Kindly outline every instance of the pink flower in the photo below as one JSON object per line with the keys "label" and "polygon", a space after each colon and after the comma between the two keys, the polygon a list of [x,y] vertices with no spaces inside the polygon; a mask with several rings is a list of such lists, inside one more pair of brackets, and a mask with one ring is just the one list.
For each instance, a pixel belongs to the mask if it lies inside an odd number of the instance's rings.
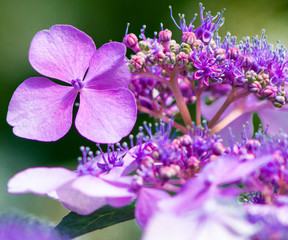
{"label": "pink flower", "polygon": [[56,141],[65,135],[69,130],[72,124],[73,107],[76,97],[80,92],[80,103],[75,122],[76,127],[80,134],[92,141],[103,143],[116,143],[123,137],[129,134],[135,123],[137,111],[134,96],[127,88],[130,81],[130,74],[125,62],[126,47],[121,43],[113,42],[104,45],[96,51],[95,45],[92,39],[83,32],[69,25],[56,25],[47,30],[39,31],[32,41],[29,54],[29,60],[34,69],[45,76],[57,79],[67,84],[59,85],[44,77],[35,77],[25,80],[15,91],[9,105],[7,121],[13,128],[14,134],[20,137],[42,141]]}

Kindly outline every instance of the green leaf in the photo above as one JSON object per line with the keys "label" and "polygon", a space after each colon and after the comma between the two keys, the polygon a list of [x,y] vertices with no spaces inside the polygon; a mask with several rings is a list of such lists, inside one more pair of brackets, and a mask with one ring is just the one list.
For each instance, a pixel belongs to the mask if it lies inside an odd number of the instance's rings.
{"label": "green leaf", "polygon": [[122,222],[129,220],[134,219],[134,214],[135,202],[129,205],[122,208],[114,208],[109,206],[105,206],[99,209],[93,213],[89,215],[78,215],[77,213],[71,212],[63,218],[61,222],[55,227],[58,232],[62,235],[67,236],[71,238],[74,238],[84,234],[116,224]]}

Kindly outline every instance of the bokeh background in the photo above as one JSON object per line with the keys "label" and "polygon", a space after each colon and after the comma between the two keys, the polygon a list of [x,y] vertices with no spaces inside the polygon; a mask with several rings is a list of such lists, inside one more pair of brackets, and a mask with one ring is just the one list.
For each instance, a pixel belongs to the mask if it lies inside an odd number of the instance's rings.
{"label": "bokeh background", "polygon": [[[38,31],[49,28],[55,24],[70,24],[85,32],[92,37],[98,47],[110,40],[122,41],[125,31],[127,22],[131,23],[129,31],[138,35],[143,24],[147,25],[146,35],[152,37],[154,31],[159,31],[161,22],[173,32],[173,36],[176,40],[180,40],[180,32],[173,23],[170,17],[168,6],[172,4],[173,14],[176,19],[179,12],[185,14],[187,22],[192,19],[195,12],[199,13],[199,2],[183,0],[147,0],[143,1],[121,0],[111,0],[107,1],[91,0],[0,0],[0,115],[0,212],[14,211],[31,214],[42,219],[51,221],[56,225],[68,211],[57,202],[45,197],[30,195],[9,195],[6,191],[6,183],[14,174],[29,167],[44,166],[61,166],[73,169],[77,166],[77,158],[80,154],[79,146],[84,145],[96,150],[96,146],[79,135],[74,126],[66,136],[57,142],[53,143],[44,143],[18,138],[12,134],[12,129],[6,122],[6,117],[8,105],[14,90],[27,78],[40,75],[30,66],[28,59],[28,53],[31,40]],[[228,30],[233,35],[238,36],[238,40],[246,36],[261,35],[262,28],[266,29],[269,42],[276,44],[278,39],[283,45],[288,45],[288,0],[243,0],[239,1],[229,0],[208,0],[201,3],[214,14],[226,7],[224,26],[219,31],[220,36],[224,36]],[[99,239],[103,240],[140,239],[141,232],[134,220],[115,226],[80,237],[77,239]],[[138,119],[137,126],[143,121],[144,117]]]}

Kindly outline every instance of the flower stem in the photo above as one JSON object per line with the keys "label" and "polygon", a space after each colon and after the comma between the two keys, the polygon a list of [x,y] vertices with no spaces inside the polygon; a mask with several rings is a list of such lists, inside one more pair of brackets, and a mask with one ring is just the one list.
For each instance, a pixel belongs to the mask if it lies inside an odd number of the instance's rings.
{"label": "flower stem", "polygon": [[244,113],[243,109],[237,108],[236,108],[231,112],[222,120],[214,127],[212,128],[211,132],[211,136],[217,132],[219,132],[221,130],[233,121],[239,117]]}
{"label": "flower stem", "polygon": [[183,98],[178,82],[178,68],[175,68],[171,73],[170,77],[169,86],[172,92],[173,92],[173,97],[174,95],[178,107],[183,119],[186,126],[191,126],[192,120],[187,106]]}
{"label": "flower stem", "polygon": [[195,92],[196,96],[196,124],[197,126],[201,126],[201,96],[202,92],[199,90],[198,90]]}
{"label": "flower stem", "polygon": [[[147,108],[140,105],[138,105],[138,110],[143,113],[146,113],[154,117],[159,119],[163,119],[167,122],[169,122],[171,119],[168,117],[160,113],[155,112]],[[186,128],[180,124],[174,121],[172,125],[176,128],[180,130],[181,132],[186,133],[187,133],[187,128]]]}
{"label": "flower stem", "polygon": [[213,126],[218,120],[224,112],[233,101],[234,99],[234,94],[236,91],[236,89],[234,88],[232,88],[231,91],[227,97],[224,103],[223,104],[211,120],[209,121],[208,126],[210,128],[214,127]]}

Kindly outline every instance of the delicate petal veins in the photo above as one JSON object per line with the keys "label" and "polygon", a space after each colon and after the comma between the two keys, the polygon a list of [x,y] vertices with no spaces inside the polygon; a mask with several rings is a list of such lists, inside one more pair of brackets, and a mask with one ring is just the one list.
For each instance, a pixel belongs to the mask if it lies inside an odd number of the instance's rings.
{"label": "delicate petal veins", "polygon": [[26,170],[20,172],[10,179],[7,185],[8,191],[10,193],[18,194],[27,193],[32,193],[42,195],[46,195],[63,185],[77,177],[77,174],[71,171],[64,168],[50,168],[40,167],[38,168],[30,168]]}
{"label": "delicate petal veins", "polygon": [[13,130],[14,134],[20,137],[42,141],[56,141],[65,135],[70,129],[72,122],[72,118],[73,104],[78,93],[71,87],[63,86],[56,84],[46,78],[36,77],[34,78],[30,78],[25,81],[16,89],[10,102],[7,117],[7,122],[14,127]]}
{"label": "delicate petal veins", "polygon": [[75,125],[81,135],[92,141],[102,143],[115,143],[120,141],[124,137],[128,135],[135,124],[137,111],[136,108],[136,103],[133,94],[128,89],[120,88],[114,90],[98,91],[91,89],[83,88],[80,93],[80,106],[76,118]]}
{"label": "delicate petal veins", "polygon": [[86,87],[96,89],[96,90],[113,89],[121,87],[127,87],[130,81],[131,75],[127,65],[125,61],[126,48],[123,43],[113,42],[104,45],[96,51],[90,62],[89,70],[85,79]]}
{"label": "delicate petal veins", "polygon": [[69,25],[54,25],[49,30],[45,30],[38,32],[32,41],[30,48],[29,57],[30,62],[34,69],[45,76],[61,80],[70,83],[74,79],[83,79],[85,73],[89,66],[89,62],[96,49],[94,42],[90,37],[83,32]]}

